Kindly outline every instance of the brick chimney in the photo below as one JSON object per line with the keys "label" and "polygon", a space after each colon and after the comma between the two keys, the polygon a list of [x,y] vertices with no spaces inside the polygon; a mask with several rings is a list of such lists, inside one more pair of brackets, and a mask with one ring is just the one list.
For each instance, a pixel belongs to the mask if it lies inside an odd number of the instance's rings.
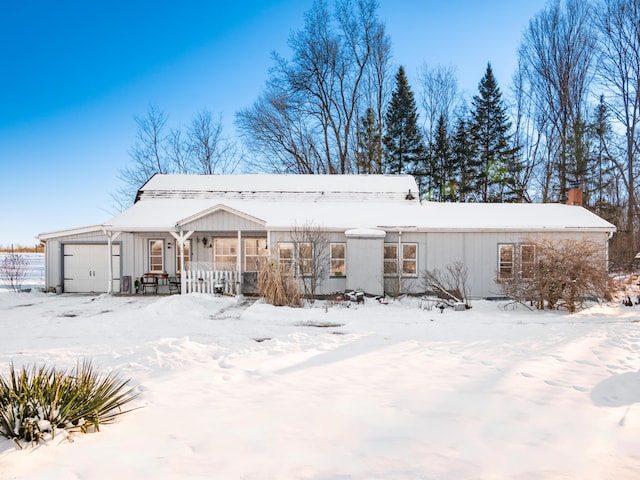
{"label": "brick chimney", "polygon": [[567,203],[568,205],[581,206],[583,205],[583,193],[581,187],[576,187],[568,189],[568,198]]}

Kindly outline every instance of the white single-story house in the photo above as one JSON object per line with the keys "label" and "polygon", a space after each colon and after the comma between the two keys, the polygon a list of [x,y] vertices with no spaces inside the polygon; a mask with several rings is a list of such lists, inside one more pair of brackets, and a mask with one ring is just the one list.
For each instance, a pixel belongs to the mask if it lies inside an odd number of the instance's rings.
{"label": "white single-story house", "polygon": [[[195,292],[257,293],[257,275],[259,260],[270,254],[288,267],[299,280],[319,269],[317,295],[354,289],[373,295],[423,292],[422,272],[442,268],[459,261],[468,269],[468,282],[472,298],[500,295],[499,281],[518,273],[521,264],[535,256],[527,242],[531,237],[588,239],[602,244],[603,254],[616,227],[580,206],[561,204],[496,204],[420,202],[415,178],[407,175],[299,175],[249,174],[245,175],[155,175],[139,190],[134,204],[105,224],[41,234],[38,238],[46,244],[46,289],[59,292],[134,292],[136,288],[147,291],[146,278],[152,278],[154,291]],[[323,248],[322,265],[312,265],[313,250]],[[323,239],[316,248],[314,237]],[[304,232],[320,234],[305,237]]]}

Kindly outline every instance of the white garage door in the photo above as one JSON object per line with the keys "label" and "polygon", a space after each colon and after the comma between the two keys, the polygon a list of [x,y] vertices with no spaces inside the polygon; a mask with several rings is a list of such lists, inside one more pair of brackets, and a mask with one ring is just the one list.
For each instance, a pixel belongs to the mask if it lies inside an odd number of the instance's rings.
{"label": "white garage door", "polygon": [[[107,257],[108,248],[107,244],[64,244],[64,282],[63,291],[69,293],[103,293],[108,291],[108,278],[109,274]],[[119,292],[120,267],[120,244],[114,244],[112,257],[114,282],[112,291]]]}

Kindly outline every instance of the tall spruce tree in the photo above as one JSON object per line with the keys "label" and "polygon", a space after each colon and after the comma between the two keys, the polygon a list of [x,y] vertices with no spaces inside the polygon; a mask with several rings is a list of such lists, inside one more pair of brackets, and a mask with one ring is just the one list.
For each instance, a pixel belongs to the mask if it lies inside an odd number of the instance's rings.
{"label": "tall spruce tree", "polygon": [[471,180],[473,169],[474,153],[473,144],[470,135],[470,129],[468,121],[463,117],[459,117],[456,123],[455,132],[452,137],[451,143],[452,153],[452,160],[459,173],[457,188],[457,195],[456,199],[461,202],[465,202],[472,189]]}
{"label": "tall spruce tree", "polygon": [[472,172],[473,195],[478,201],[487,202],[513,201],[517,199],[516,176],[518,167],[517,156],[517,150],[510,146],[511,137],[509,131],[511,125],[507,115],[501,92],[492,71],[491,64],[488,63],[486,72],[479,84],[479,94],[474,96],[472,101],[471,122],[471,134],[476,154]]}
{"label": "tall spruce tree", "polygon": [[356,152],[356,165],[357,173],[364,174],[378,174],[383,173],[382,166],[382,153],[381,128],[379,124],[376,120],[376,116],[373,108],[367,108],[365,116],[360,119],[358,134],[358,144]]}
{"label": "tall spruce tree", "polygon": [[385,120],[386,127],[383,141],[385,148],[385,173],[401,174],[406,173],[414,175],[421,191],[426,173],[424,168],[425,148],[422,133],[418,126],[418,114],[414,95],[410,87],[403,67],[400,66],[395,78],[396,84],[386,113]]}
{"label": "tall spruce tree", "polygon": [[433,178],[432,180],[434,188],[431,196],[435,200],[448,202],[455,201],[457,177],[457,170],[452,153],[452,148],[446,121],[445,116],[441,114],[438,119],[436,128],[433,151],[432,174]]}

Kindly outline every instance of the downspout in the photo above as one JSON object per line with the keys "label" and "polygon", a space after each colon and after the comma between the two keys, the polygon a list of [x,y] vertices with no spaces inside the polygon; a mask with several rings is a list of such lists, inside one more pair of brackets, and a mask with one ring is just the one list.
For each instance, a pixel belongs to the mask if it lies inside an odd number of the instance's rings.
{"label": "downspout", "polygon": [[241,294],[241,288],[242,284],[241,277],[241,267],[242,251],[241,232],[239,229],[237,232],[237,251],[236,274],[236,295]]}
{"label": "downspout", "polygon": [[402,270],[402,259],[401,261],[402,255],[402,233],[403,233],[401,229],[398,230],[397,263],[398,290],[397,292],[399,295],[401,290]]}

